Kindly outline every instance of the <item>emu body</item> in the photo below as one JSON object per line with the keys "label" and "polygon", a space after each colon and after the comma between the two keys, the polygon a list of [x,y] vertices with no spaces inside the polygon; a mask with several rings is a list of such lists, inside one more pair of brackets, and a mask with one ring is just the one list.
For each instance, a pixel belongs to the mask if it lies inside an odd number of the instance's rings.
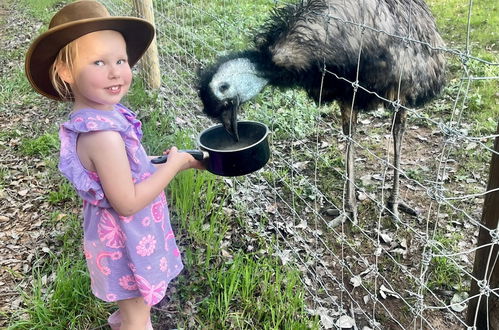
{"label": "emu body", "polygon": [[[352,138],[355,133],[358,112],[371,110],[392,104],[403,105],[394,109],[394,185],[388,203],[393,215],[397,218],[399,208],[410,213],[416,213],[398,200],[400,153],[407,115],[405,107],[417,108],[425,104],[439,93],[444,83],[445,60],[443,54],[437,50],[445,45],[437,30],[434,19],[423,0],[360,0],[356,1],[336,0],[303,0],[274,10],[266,22],[255,35],[253,49],[220,58],[216,63],[203,71],[199,81],[199,94],[204,106],[204,112],[210,117],[220,121],[237,139],[237,114],[241,104],[254,97],[267,85],[283,88],[303,88],[312,99],[321,104],[337,101],[341,109],[342,127],[344,134]],[[355,222],[356,216],[356,204],[354,186],[354,148],[349,138],[346,147],[347,179],[345,206],[348,214]]]}

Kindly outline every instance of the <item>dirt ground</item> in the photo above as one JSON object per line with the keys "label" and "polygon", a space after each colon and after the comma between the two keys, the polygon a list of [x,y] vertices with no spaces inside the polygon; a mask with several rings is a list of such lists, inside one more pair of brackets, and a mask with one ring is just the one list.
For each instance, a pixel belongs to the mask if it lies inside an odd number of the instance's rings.
{"label": "dirt ground", "polygon": [[[4,173],[3,185],[0,189],[0,327],[7,326],[7,317],[23,303],[19,292],[30,287],[30,283],[34,262],[45,255],[57,252],[57,243],[54,239],[60,232],[47,229],[47,224],[61,219],[53,216],[54,209],[46,201],[47,194],[58,184],[47,175],[47,165],[40,159],[23,156],[19,151],[22,138],[33,136],[34,132],[43,132],[54,125],[59,114],[55,111],[39,111],[41,107],[55,107],[51,101],[34,104],[25,102],[26,98],[20,89],[19,98],[10,104],[2,104],[0,111],[0,170]],[[29,43],[41,24],[30,19],[16,10],[16,6],[3,0],[0,4],[0,20],[1,24],[0,41],[0,49],[13,51],[18,56],[13,60],[2,57],[0,61],[0,75],[22,70],[24,63],[24,55]]]}

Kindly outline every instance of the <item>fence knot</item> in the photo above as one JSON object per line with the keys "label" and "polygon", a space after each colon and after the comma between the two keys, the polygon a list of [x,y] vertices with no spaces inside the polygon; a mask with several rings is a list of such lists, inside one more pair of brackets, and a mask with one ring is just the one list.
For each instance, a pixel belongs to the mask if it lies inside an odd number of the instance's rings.
{"label": "fence knot", "polygon": [[[421,261],[422,265],[426,267],[429,266],[430,263],[432,259],[432,253],[428,251],[425,251],[422,256],[422,260]],[[429,241],[427,246],[431,249],[431,248],[433,244]]]}
{"label": "fence knot", "polygon": [[486,295],[484,296],[489,297],[491,292],[490,286],[488,285],[488,281],[484,280],[479,280],[481,281],[477,281],[477,284],[480,289],[480,294],[482,295]]}
{"label": "fence knot", "polygon": [[470,60],[469,55],[462,52],[459,52],[459,58],[464,67],[467,67],[469,60]]}
{"label": "fence knot", "polygon": [[442,134],[446,139],[446,143],[452,144],[457,142],[461,136],[460,132],[458,130],[451,127],[440,121],[437,125]]}
{"label": "fence knot", "polygon": [[359,82],[360,81],[356,80],[355,81],[351,83],[352,87],[353,87],[354,93],[356,93],[360,85],[359,86]]}
{"label": "fence knot", "polygon": [[435,185],[431,186],[428,187],[426,191],[427,195],[432,199],[436,201],[437,203],[442,204],[445,202],[445,198],[442,193],[442,189],[435,183]]}
{"label": "fence knot", "polygon": [[409,47],[409,43],[410,39],[405,36],[403,37],[402,38],[402,43],[403,43],[405,48],[408,48]]}
{"label": "fence knot", "polygon": [[396,113],[400,110],[401,104],[399,99],[392,101],[391,102],[392,107],[393,105],[394,111]]}
{"label": "fence knot", "polygon": [[496,230],[490,230],[491,242],[494,244],[499,245],[499,228],[494,229]]}
{"label": "fence knot", "polygon": [[420,316],[422,316],[423,312],[426,308],[425,304],[424,304],[422,299],[418,299],[413,307],[410,307],[411,312],[415,315]]}

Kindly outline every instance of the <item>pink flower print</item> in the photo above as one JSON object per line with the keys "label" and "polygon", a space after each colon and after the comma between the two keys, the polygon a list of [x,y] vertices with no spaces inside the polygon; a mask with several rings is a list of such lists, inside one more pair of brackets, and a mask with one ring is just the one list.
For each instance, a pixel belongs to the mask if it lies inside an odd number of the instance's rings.
{"label": "pink flower print", "polygon": [[145,227],[149,226],[151,221],[150,217],[145,217],[142,221],[142,225]]}
{"label": "pink flower print", "polygon": [[98,226],[98,234],[101,241],[102,242],[106,241],[106,246],[113,248],[124,248],[125,235],[117,224],[113,216],[108,210],[104,209],[101,216]]}
{"label": "pink flower print", "polygon": [[69,146],[70,138],[67,129],[64,128],[60,130],[61,147],[60,152],[61,156],[66,156],[68,153],[69,155]]}
{"label": "pink flower print", "polygon": [[79,122],[83,122],[84,120],[84,118],[80,117],[76,117],[72,120],[77,123]]}
{"label": "pink flower print", "polygon": [[88,172],[88,175],[91,180],[96,182],[100,182],[100,180],[98,174],[95,172]]}
{"label": "pink flower print", "polygon": [[127,217],[123,216],[119,216],[119,219],[126,223],[128,223],[132,221],[134,217],[133,215]]}
{"label": "pink flower print", "polygon": [[96,119],[99,121],[108,123],[112,127],[116,126],[114,122],[115,121],[110,120],[109,118],[98,115],[97,114]]}
{"label": "pink flower print", "polygon": [[140,162],[136,155],[139,148],[139,143],[137,140],[133,139],[130,140],[128,145],[130,153],[129,154],[131,159],[135,164],[139,164]]}
{"label": "pink flower print", "polygon": [[163,221],[164,214],[163,210],[163,203],[160,201],[153,203],[151,209],[152,211],[152,215],[155,222],[159,222]]}
{"label": "pink flower print", "polygon": [[154,236],[152,235],[148,235],[144,237],[143,237],[139,243],[136,247],[136,253],[144,257],[153,254],[154,251],[156,246],[156,240]]}
{"label": "pink flower print", "polygon": [[165,205],[167,205],[167,203],[166,196],[164,192],[161,192],[160,197],[161,202]]}
{"label": "pink flower print", "polygon": [[117,260],[121,258],[122,257],[122,253],[118,251],[117,252],[113,252],[109,253],[110,252],[104,252],[100,253],[97,257],[96,264],[98,268],[102,273],[103,274],[107,276],[111,274],[111,270],[108,266],[104,265],[103,266],[102,260],[107,257],[109,257],[113,260]]}
{"label": "pink flower print", "polygon": [[165,236],[165,250],[168,251],[169,251],[168,244],[168,240],[172,239],[176,239],[175,238],[173,231],[169,231]]}
{"label": "pink flower print", "polygon": [[128,266],[130,270],[134,273],[136,273],[137,270],[135,265],[133,263],[129,263]]}
{"label": "pink flower print", "polygon": [[160,263],[160,269],[162,272],[166,272],[168,268],[168,262],[166,257],[162,257],[164,258],[161,258]]}
{"label": "pink flower print", "polygon": [[124,275],[126,276],[122,276],[119,280],[119,284],[122,288],[126,290],[133,291],[137,290],[138,288],[135,278],[133,275]]}
{"label": "pink flower print", "polygon": [[174,256],[179,257],[180,256],[180,252],[178,248],[173,251]]}
{"label": "pink flower print", "polygon": [[93,121],[88,121],[86,124],[87,129],[92,130],[97,128],[99,126]]}
{"label": "pink flower print", "polygon": [[135,275],[138,287],[143,297],[145,302],[149,305],[154,305],[158,303],[163,297],[165,293],[167,285],[165,281],[162,281],[155,285],[148,282],[146,279],[139,275]]}
{"label": "pink flower print", "polygon": [[106,295],[106,297],[108,300],[109,301],[116,301],[117,299],[117,298],[116,294],[110,293]]}
{"label": "pink flower print", "polygon": [[90,260],[88,259],[92,259],[92,254],[86,250],[84,250],[84,253],[85,259]]}

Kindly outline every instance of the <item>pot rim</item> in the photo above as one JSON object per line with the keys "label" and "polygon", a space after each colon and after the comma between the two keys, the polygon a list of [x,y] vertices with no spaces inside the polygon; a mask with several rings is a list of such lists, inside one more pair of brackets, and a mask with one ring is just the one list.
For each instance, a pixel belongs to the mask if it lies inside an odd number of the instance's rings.
{"label": "pot rim", "polygon": [[208,147],[202,144],[200,140],[203,135],[212,130],[217,129],[222,127],[222,124],[218,124],[208,128],[204,130],[198,135],[197,139],[197,143],[199,147],[205,150],[214,152],[225,153],[231,153],[246,150],[251,148],[261,143],[266,139],[270,132],[268,126],[263,123],[255,121],[247,120],[242,120],[237,123],[249,123],[255,125],[260,126],[265,128],[265,133],[259,140],[254,143],[244,147],[235,149],[216,149]]}

